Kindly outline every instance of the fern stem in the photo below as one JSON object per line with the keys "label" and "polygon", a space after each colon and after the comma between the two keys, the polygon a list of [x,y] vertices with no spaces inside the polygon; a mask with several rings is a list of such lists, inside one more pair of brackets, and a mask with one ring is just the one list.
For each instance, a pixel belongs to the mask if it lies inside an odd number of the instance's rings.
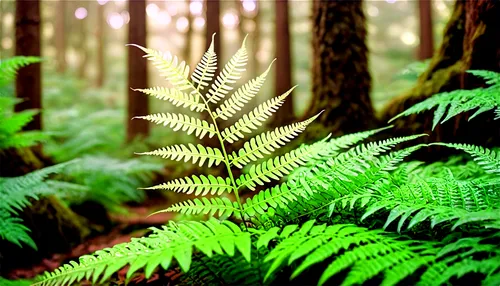
{"label": "fern stem", "polygon": [[247,224],[244,217],[244,209],[239,196],[239,191],[234,178],[231,168],[230,162],[225,148],[223,139],[216,120],[212,113],[211,109],[206,99],[201,95],[196,88],[196,92],[200,95],[206,107],[206,110],[210,116],[214,124],[217,137],[219,140],[224,159],[223,161],[225,165],[233,187],[234,192],[240,211],[241,218],[247,230]]}

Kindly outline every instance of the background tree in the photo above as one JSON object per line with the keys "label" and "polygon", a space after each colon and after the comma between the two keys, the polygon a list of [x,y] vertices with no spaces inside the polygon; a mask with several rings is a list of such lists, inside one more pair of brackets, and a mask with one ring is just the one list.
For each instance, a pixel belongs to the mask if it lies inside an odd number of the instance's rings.
{"label": "background tree", "polygon": [[65,19],[66,15],[66,0],[59,0],[57,3],[56,21],[55,28],[55,41],[57,65],[57,71],[60,73],[64,73],[66,70],[66,37],[65,32],[66,34],[65,27],[66,23]]}
{"label": "background tree", "polygon": [[[288,0],[277,0],[275,10],[275,56],[278,60],[276,61],[275,84],[275,91],[277,97],[292,88],[292,76],[291,72],[292,68],[291,63],[291,48],[289,26]],[[277,113],[271,125],[274,126],[281,126],[290,123],[294,120],[293,93],[288,96],[288,98]]]}
{"label": "background tree", "polygon": [[192,26],[193,22],[193,18],[190,9],[191,0],[187,0],[186,3],[187,7],[185,16],[188,22],[187,28],[186,30],[184,44],[183,55],[182,59],[186,61],[186,62],[190,67],[192,70],[191,61],[191,57],[192,51],[191,51],[193,28]]}
{"label": "background tree", "polygon": [[[463,88],[470,89],[485,84],[464,71],[476,69],[500,72],[500,3],[496,1],[489,1],[485,0],[475,1],[458,0],[455,5],[454,10],[444,32],[442,43],[434,55],[428,67],[420,76],[415,86],[407,92],[391,101],[385,109],[382,118],[386,122],[391,118],[413,105],[437,93]],[[438,125],[436,130],[432,131],[432,116],[426,113],[396,120],[394,132],[398,135],[427,132],[431,136],[424,138],[428,141],[435,141],[458,142],[485,145],[484,141],[490,144],[500,141],[500,122],[493,120],[495,116],[487,112],[478,116],[470,122],[466,122],[469,115],[458,116],[444,124]],[[483,130],[496,130],[492,139],[491,134]]]}
{"label": "background tree", "polygon": [[420,23],[419,21],[420,43],[418,53],[418,60],[424,60],[432,57],[434,50],[433,28],[432,11],[431,6],[432,2],[429,0],[419,0],[418,4],[419,6],[419,15]]}
{"label": "background tree", "polygon": [[[40,9],[40,0],[16,0],[15,28],[15,54],[26,56],[41,56],[40,31],[41,22]],[[30,109],[41,109],[42,105],[41,96],[41,65],[38,63],[20,69],[16,81],[16,96],[23,101],[15,106],[15,111],[20,111]],[[40,130],[42,126],[41,116],[39,112],[30,123],[25,126],[24,130]]]}
{"label": "background tree", "polygon": [[371,86],[371,79],[368,69],[368,49],[366,43],[366,23],[361,1],[314,1],[313,6],[313,64],[312,71],[313,85],[312,89],[313,95],[311,106],[306,113],[305,117],[310,117],[324,110],[323,114],[306,130],[307,140],[317,139],[331,132],[333,136],[339,136],[348,133],[369,129],[375,125],[374,113],[369,94]]}
{"label": "background tree", "polygon": [[[130,21],[128,27],[128,43],[135,44],[146,47],[146,30],[147,26],[146,19],[146,0],[130,0],[128,4],[129,6]],[[143,52],[136,48],[132,47],[128,49],[128,82],[127,86],[131,88],[146,88],[148,84],[148,79],[147,62],[143,58]],[[149,110],[148,97],[132,90],[128,88],[128,118],[149,114]],[[139,135],[145,136],[149,135],[149,125],[147,121],[143,120],[127,120],[127,140],[130,141]]]}
{"label": "background tree", "polygon": [[[88,20],[86,16],[84,19],[77,19],[77,26],[78,26],[77,30],[79,34],[77,45],[77,50],[78,48],[80,54],[78,68],[77,73],[79,78],[84,79],[86,78],[86,74],[89,60],[88,45],[89,40],[88,39]],[[77,9],[83,8],[88,11],[89,6],[87,2],[78,3],[80,7]]]}
{"label": "background tree", "polygon": [[97,45],[96,58],[97,56],[97,67],[96,86],[101,88],[104,84],[105,80],[106,69],[105,62],[105,32],[107,25],[105,21],[105,3],[97,5],[97,22],[95,28],[95,33]]}

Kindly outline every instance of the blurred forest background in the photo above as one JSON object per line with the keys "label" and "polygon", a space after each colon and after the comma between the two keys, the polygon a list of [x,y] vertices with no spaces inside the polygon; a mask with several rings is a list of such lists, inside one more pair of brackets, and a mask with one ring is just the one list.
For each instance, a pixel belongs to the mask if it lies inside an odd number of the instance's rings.
{"label": "blurred forest background", "polygon": [[[104,151],[129,157],[131,150],[113,148],[125,140],[125,122],[129,120],[126,113],[128,88],[145,88],[146,86],[132,86],[127,80],[127,54],[132,48],[125,46],[129,41],[131,15],[126,0],[73,1],[40,1],[41,25],[41,55],[44,60],[42,66],[43,129],[77,137],[88,131],[94,135],[92,140],[77,148],[47,148],[57,158],[64,160],[91,151],[102,144],[111,147]],[[239,47],[245,35],[249,35],[247,43],[252,58],[242,83],[262,73],[274,58],[278,58],[275,68],[270,69],[272,74],[253,104],[258,104],[294,85],[299,85],[293,94],[293,112],[298,118],[305,113],[311,100],[312,38],[312,1],[288,1],[288,14],[283,14],[279,2],[246,0],[220,1],[215,12],[207,12],[207,3],[198,0],[166,1],[146,1],[144,14],[147,25],[147,47],[164,51],[170,51],[194,67],[201,57],[206,47],[207,38],[206,25],[220,25],[213,31],[218,31],[219,59],[223,65]],[[444,27],[450,16],[454,2],[441,0],[428,1],[387,0],[383,1],[364,1],[363,8],[366,16],[367,42],[369,49],[369,67],[372,78],[371,96],[374,107],[378,110],[392,98],[410,87],[416,79],[415,73],[425,65],[414,62],[432,57],[432,49],[440,44]],[[0,4],[1,21],[0,25],[1,59],[15,55],[15,2],[2,0]],[[152,128],[150,141],[163,146],[169,143],[163,128]],[[160,75],[148,65],[147,86],[158,86],[165,85]],[[156,103],[150,107],[152,112],[169,111],[169,105]],[[206,13],[219,13],[220,23],[207,23]],[[284,87],[280,88],[275,78],[284,79]],[[279,39],[289,32],[289,39]]]}

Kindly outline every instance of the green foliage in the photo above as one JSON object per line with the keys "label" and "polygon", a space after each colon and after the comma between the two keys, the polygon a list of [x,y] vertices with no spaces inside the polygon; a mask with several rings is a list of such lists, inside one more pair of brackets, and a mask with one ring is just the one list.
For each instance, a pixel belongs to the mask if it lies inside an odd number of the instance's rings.
{"label": "green foliage", "polygon": [[433,130],[438,123],[442,123],[459,114],[477,109],[476,112],[468,119],[470,120],[480,114],[490,110],[495,110],[496,115],[495,119],[500,118],[500,109],[497,108],[500,106],[500,73],[496,73],[491,71],[471,70],[470,73],[485,80],[490,86],[486,88],[478,88],[470,90],[456,90],[449,92],[440,93],[429,98],[421,102],[416,104],[390,120],[392,121],[400,117],[407,116],[419,113],[436,108],[433,120]]}
{"label": "green foliage", "polygon": [[30,64],[41,62],[39,58],[35,57],[16,56],[8,59],[0,60],[0,87],[3,87],[8,84],[12,82],[15,78],[19,69]]}
{"label": "green foliage", "polygon": [[15,244],[20,247],[24,244],[36,249],[36,245],[29,235],[29,229],[22,225],[22,220],[17,217],[19,213],[22,209],[31,205],[31,199],[38,200],[40,196],[45,195],[54,194],[54,188],[50,187],[45,180],[50,174],[58,173],[65,168],[74,163],[73,161],[48,167],[35,171],[23,176],[10,178],[0,178],[0,238]]}
{"label": "green foliage", "polygon": [[[206,215],[209,221],[171,222],[161,229],[153,228],[151,235],[84,256],[42,276],[35,285],[68,285],[84,279],[101,284],[120,269],[128,265],[127,280],[142,268],[147,278],[158,268],[167,270],[178,266],[183,273],[178,284],[195,285],[282,285],[288,283],[330,285],[434,285],[471,283],[496,286],[500,281],[500,178],[500,158],[495,151],[476,146],[442,143],[438,144],[464,151],[465,155],[454,157],[447,161],[429,164],[408,160],[409,156],[434,145],[417,144],[403,149],[393,150],[399,144],[418,140],[426,134],[387,139],[365,143],[361,142],[386,128],[351,134],[306,145],[271,159],[264,158],[300,134],[316,117],[260,134],[244,143],[240,149],[228,154],[224,146],[244,138],[255,130],[280,107],[291,91],[265,102],[221,131],[219,121],[231,118],[257,93],[268,72],[242,86],[224,101],[235,81],[240,78],[247,60],[247,52],[243,45],[211,85],[215,75],[216,57],[212,44],[189,79],[189,67],[174,56],[139,47],[174,87],[167,89],[157,88],[140,91],[194,111],[207,112],[209,116],[202,119],[182,114],[164,113],[145,115],[141,118],[198,136],[215,136],[221,145],[208,147],[199,144],[178,144],[139,154],[155,156],[207,166],[225,165],[227,173],[216,175],[195,174],[146,188],[168,190],[193,195],[197,198],[175,204],[162,211],[177,212],[187,216]],[[256,189],[284,179],[275,185],[241,199],[242,189]],[[496,73],[474,73],[490,80],[488,84],[498,84]],[[234,167],[242,170],[242,174],[235,179]],[[222,102],[214,112],[211,104]]]}

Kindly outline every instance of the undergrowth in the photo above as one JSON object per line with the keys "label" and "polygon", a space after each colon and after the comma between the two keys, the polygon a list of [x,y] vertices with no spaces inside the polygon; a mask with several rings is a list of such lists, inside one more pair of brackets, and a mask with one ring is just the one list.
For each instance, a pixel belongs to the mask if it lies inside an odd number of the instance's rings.
{"label": "undergrowth", "polygon": [[[101,284],[128,264],[127,280],[140,271],[148,278],[159,268],[170,269],[178,267],[183,274],[176,283],[188,285],[249,285],[286,284],[290,280],[297,284],[340,285],[377,284],[384,285],[500,284],[500,204],[499,157],[496,151],[476,146],[442,143],[438,144],[463,151],[465,156],[452,158],[448,161],[430,164],[406,159],[413,153],[434,146],[419,144],[400,150],[394,149],[398,144],[415,140],[426,134],[362,143],[365,139],[387,128],[325,139],[270,159],[263,159],[301,133],[314,118],[260,134],[244,143],[242,148],[231,153],[225,152],[228,145],[245,138],[275,112],[292,90],[263,103],[228,127],[220,131],[220,123],[236,115],[241,107],[254,97],[265,80],[267,72],[233,91],[232,86],[241,76],[247,61],[247,51],[244,44],[215,78],[216,58],[213,43],[189,78],[189,67],[170,54],[139,47],[173,87],[142,89],[144,93],[170,102],[178,107],[208,114],[208,121],[183,114],[161,113],[137,117],[180,131],[194,134],[201,139],[205,136],[218,138],[219,147],[210,147],[199,144],[179,144],[140,154],[210,166],[224,165],[226,173],[220,176],[196,174],[147,188],[169,190],[193,195],[197,197],[171,206],[165,210],[190,215],[205,214],[209,220],[172,222],[160,228],[152,228],[152,234],[87,255],[42,275],[34,285],[71,285],[77,281],[88,280]],[[239,194],[244,189],[254,190],[259,186],[266,186],[273,181],[279,184],[258,192],[245,200]],[[465,93],[458,91],[445,96],[449,103]],[[493,80],[498,75],[482,72],[475,72]],[[448,116],[457,114],[457,104],[452,104]],[[484,110],[485,100],[471,100]],[[481,94],[491,94],[483,89],[466,92]],[[234,171],[247,165],[237,178]],[[462,105],[461,112],[470,110],[470,105]],[[417,107],[403,114],[423,108]]]}

